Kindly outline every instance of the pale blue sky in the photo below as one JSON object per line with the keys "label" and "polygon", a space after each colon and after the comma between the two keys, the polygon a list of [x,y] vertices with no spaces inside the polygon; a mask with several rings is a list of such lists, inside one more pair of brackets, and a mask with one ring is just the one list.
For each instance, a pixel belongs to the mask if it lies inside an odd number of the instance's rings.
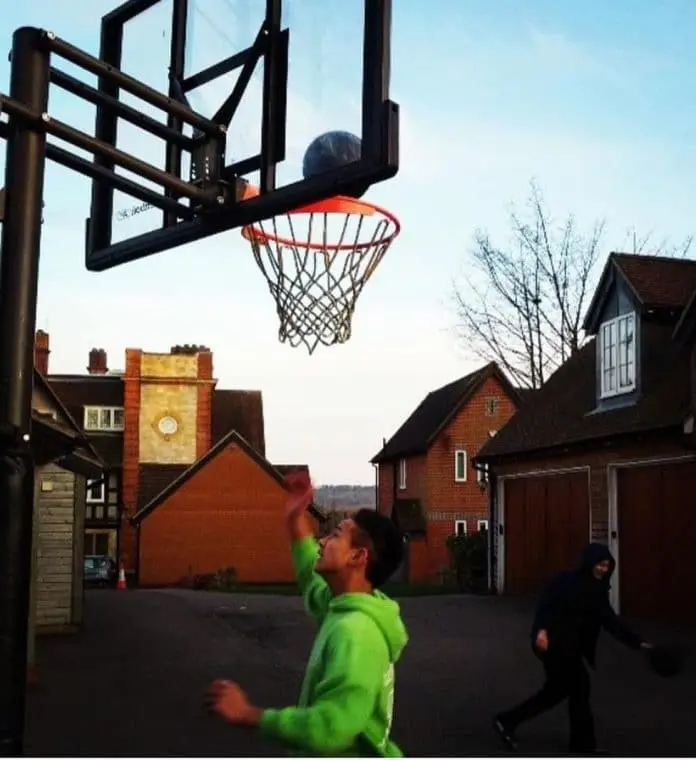
{"label": "pale blue sky", "polygon": [[[587,227],[600,215],[608,219],[606,250],[622,247],[629,226],[678,239],[694,231],[693,206],[696,195],[696,125],[693,86],[696,70],[692,31],[696,26],[696,4],[687,0],[588,0],[584,3],[556,0],[395,0],[392,76],[393,98],[402,105],[401,170],[396,179],[373,188],[366,197],[395,211],[402,220],[403,232],[360,297],[349,344],[317,349],[314,355],[278,343],[274,303],[244,241],[234,232],[101,274],[87,273],[83,261],[83,223],[88,210],[89,182],[51,164],[47,174],[38,326],[51,331],[53,372],[82,372],[91,346],[106,348],[111,368],[121,368],[126,346],[164,352],[175,343],[203,343],[213,348],[219,388],[260,388],[264,394],[267,452],[272,462],[308,462],[317,482],[374,482],[369,459],[428,391],[473,369],[479,362],[455,342],[449,294],[451,280],[466,264],[466,255],[475,227],[484,226],[504,241],[510,201],[524,202],[532,176],[538,181],[556,217],[572,212]],[[296,178],[305,145],[325,128],[357,129],[360,1],[354,0],[288,0],[287,15],[291,28],[288,159],[282,178]],[[26,0],[3,8],[0,30],[8,51],[13,28],[27,23],[41,26],[96,54],[99,18],[115,0]],[[261,0],[197,0],[191,66],[211,63],[250,41]],[[124,69],[161,88],[165,86],[166,22],[163,13],[152,12],[127,38]],[[250,153],[257,142],[258,93],[254,90],[230,137],[230,152]],[[78,127],[91,130],[93,111],[55,90],[50,112]],[[161,162],[161,146],[124,129],[124,144],[151,162]],[[226,93],[224,83],[201,94],[195,107],[211,110]],[[119,224],[120,238],[156,223],[157,213]],[[9,69],[6,55],[0,55],[0,89],[7,91]]]}

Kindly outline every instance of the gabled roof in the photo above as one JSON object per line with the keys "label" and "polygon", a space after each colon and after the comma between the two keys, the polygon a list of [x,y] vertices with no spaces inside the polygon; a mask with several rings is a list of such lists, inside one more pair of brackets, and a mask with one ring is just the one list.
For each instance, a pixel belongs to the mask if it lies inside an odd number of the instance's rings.
{"label": "gabled roof", "polygon": [[[178,490],[188,481],[231,444],[236,445],[263,470],[284,489],[288,490],[288,485],[282,474],[262,455],[257,451],[236,431],[232,430],[223,437],[204,455],[173,479],[156,495],[151,498],[130,520],[131,524],[137,525]],[[309,510],[319,519],[323,519],[325,515],[312,507]]]}
{"label": "gabled roof", "polygon": [[434,391],[430,392],[381,450],[370,462],[375,463],[390,461],[395,459],[425,453],[438,435],[468,401],[486,379],[495,376],[503,386],[510,397],[519,405],[520,401],[518,393],[494,361],[480,369]]}
{"label": "gabled roof", "polygon": [[77,472],[88,476],[97,477],[104,468],[104,462],[65,405],[46,379],[35,367],[33,373],[34,386],[41,388],[52,405],[63,419],[58,419],[50,415],[43,414],[37,410],[32,409],[32,422],[54,434],[60,435],[71,440],[72,444],[67,452],[56,463],[68,470]]}
{"label": "gabled roof", "polygon": [[631,434],[680,429],[690,407],[689,366],[689,349],[679,347],[671,340],[672,326],[644,321],[641,326],[641,385],[640,394],[635,404],[613,410],[596,411],[596,342],[592,339],[562,365],[535,394],[531,402],[523,406],[493,438],[488,441],[476,457],[477,461],[563,450],[583,442],[597,442]]}
{"label": "gabled roof", "polygon": [[608,258],[584,320],[583,329],[595,332],[597,315],[601,308],[603,299],[608,295],[608,285],[612,277],[618,274],[628,286],[637,302],[645,311],[653,309],[666,310],[680,310],[685,307],[696,288],[696,261],[688,259],[611,252]]}

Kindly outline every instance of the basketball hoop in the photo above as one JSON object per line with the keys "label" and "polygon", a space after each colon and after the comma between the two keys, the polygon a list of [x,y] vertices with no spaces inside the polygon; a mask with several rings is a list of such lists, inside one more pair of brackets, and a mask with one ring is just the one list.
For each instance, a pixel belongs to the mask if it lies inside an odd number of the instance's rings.
{"label": "basketball hoop", "polygon": [[352,318],[358,296],[400,231],[400,223],[392,213],[371,203],[343,196],[336,196],[242,228],[242,234],[251,244],[255,260],[265,277],[276,304],[280,321],[279,340],[295,347],[304,343],[311,355],[318,344],[331,345],[345,342],[350,338]]}

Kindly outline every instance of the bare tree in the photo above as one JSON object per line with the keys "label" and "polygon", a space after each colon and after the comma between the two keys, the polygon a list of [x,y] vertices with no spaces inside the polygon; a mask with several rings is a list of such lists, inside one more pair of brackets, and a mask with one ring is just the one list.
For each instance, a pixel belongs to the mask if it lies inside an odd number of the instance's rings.
{"label": "bare tree", "polygon": [[[477,230],[463,282],[453,284],[453,292],[458,334],[467,348],[483,359],[496,361],[518,385],[537,389],[553,371],[583,344],[582,320],[592,294],[605,228],[605,221],[597,221],[586,233],[580,230],[572,214],[559,225],[553,223],[539,188],[532,182],[530,195],[524,214],[513,210],[510,215],[513,243],[506,249],[495,247],[486,231]],[[650,252],[683,257],[690,251],[692,239],[688,238],[679,246],[671,246],[665,241]],[[635,230],[628,230],[629,250],[640,254],[645,251],[653,234],[640,238]]]}

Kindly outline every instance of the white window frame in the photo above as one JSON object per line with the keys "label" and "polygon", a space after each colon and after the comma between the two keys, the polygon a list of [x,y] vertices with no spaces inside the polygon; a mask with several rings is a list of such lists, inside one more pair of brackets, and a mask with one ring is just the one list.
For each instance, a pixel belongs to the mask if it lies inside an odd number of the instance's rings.
{"label": "white window frame", "polygon": [[487,519],[477,520],[477,530],[478,532],[482,532],[482,526],[484,526],[483,528],[487,533],[488,531],[489,522]]}
{"label": "white window frame", "polygon": [[[468,460],[467,451],[464,449],[457,449],[454,453],[454,478],[455,482],[467,482],[468,464]],[[463,458],[463,474],[460,474],[459,462],[460,458]]]}
{"label": "white window frame", "polygon": [[403,458],[399,460],[398,467],[398,486],[400,490],[405,490],[407,486],[407,459]]}
{"label": "white window frame", "polygon": [[[91,479],[87,479],[86,484],[86,503],[91,504],[106,504],[106,480],[103,476],[102,478]],[[100,480],[101,480],[99,495],[97,498],[91,496],[91,485]]]}
{"label": "white window frame", "polygon": [[[600,326],[597,352],[600,375],[600,398],[610,398],[632,392],[636,387],[637,364],[636,359],[636,314],[632,312],[606,321]],[[632,333],[632,340],[628,344],[623,338],[628,332]],[[608,378],[607,373],[610,369],[613,373],[613,377]],[[622,382],[622,376],[625,372],[625,381]]]}
{"label": "white window frame", "polygon": [[[463,537],[468,535],[468,524],[466,520],[460,520],[455,520],[454,527],[454,534],[459,537]],[[460,526],[463,529],[460,533]]]}
{"label": "white window frame", "polygon": [[[124,411],[124,407],[118,406],[85,406],[84,410],[83,429],[87,432],[102,432],[123,431],[124,427],[123,419]],[[98,416],[98,421],[96,426],[89,425],[89,418],[90,414],[96,412]],[[115,422],[116,412],[120,412],[122,421],[120,425]],[[107,413],[109,421],[107,425],[104,425],[103,418]]]}

